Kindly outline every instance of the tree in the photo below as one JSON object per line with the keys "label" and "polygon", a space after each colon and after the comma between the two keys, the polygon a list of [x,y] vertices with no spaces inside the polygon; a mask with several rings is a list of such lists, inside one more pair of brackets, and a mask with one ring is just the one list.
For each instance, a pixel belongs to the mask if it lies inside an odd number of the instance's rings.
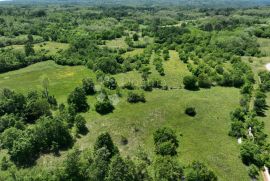
{"label": "tree", "polygon": [[36,150],[33,143],[32,142],[31,137],[25,136],[23,135],[13,142],[12,148],[9,152],[11,160],[13,160],[16,164],[21,165],[27,165],[32,164],[36,157],[38,150]]}
{"label": "tree", "polygon": [[136,176],[134,166],[131,162],[130,160],[129,162],[120,157],[118,154],[113,157],[109,166],[108,175],[105,180],[108,181],[135,181]]}
{"label": "tree", "polygon": [[80,156],[81,152],[76,148],[74,149],[68,153],[68,154],[65,161],[64,162],[64,167],[65,179],[68,180],[74,181],[78,180],[82,180],[83,176],[82,177],[81,172],[80,170],[82,165],[80,161]]}
{"label": "tree", "polygon": [[210,88],[212,84],[210,79],[209,78],[206,74],[200,74],[198,77],[198,83],[199,87],[204,88]]}
{"label": "tree", "polygon": [[87,130],[86,124],[86,121],[84,117],[80,115],[76,115],[75,120],[75,125],[79,133],[83,134],[87,132],[88,128]]}
{"label": "tree", "polygon": [[105,132],[107,133],[101,133],[103,134],[99,135],[95,143],[94,148],[94,152],[95,152],[100,149],[104,147],[105,148],[109,151],[110,155],[110,158],[114,156],[114,155],[119,153],[119,150],[118,149],[114,144],[109,133]]}
{"label": "tree", "polygon": [[146,102],[145,97],[143,93],[140,95],[136,93],[130,92],[129,91],[127,100],[129,103],[133,103],[144,102],[142,103]]}
{"label": "tree", "polygon": [[8,128],[13,127],[17,128],[18,129],[24,129],[24,124],[22,120],[22,119],[17,116],[16,116],[13,114],[7,114],[1,117],[0,118],[0,133],[1,133]]}
{"label": "tree", "polygon": [[73,105],[75,109],[76,112],[86,112],[89,108],[89,104],[88,106],[86,94],[82,88],[78,87],[76,87],[69,95],[67,100],[69,105]]}
{"label": "tree", "polygon": [[194,161],[188,168],[187,174],[186,176],[186,180],[189,181],[217,181],[217,178],[213,171],[209,170],[204,164],[197,161]]}
{"label": "tree", "polygon": [[257,166],[253,164],[252,163],[249,167],[248,172],[249,176],[253,179],[257,179],[257,178],[259,175],[259,170]]}
{"label": "tree", "polygon": [[104,180],[108,172],[108,169],[111,157],[111,153],[109,151],[106,147],[102,147],[94,152],[93,162],[90,167],[91,173],[90,171],[90,175],[89,173],[90,180]]}
{"label": "tree", "polygon": [[82,82],[83,86],[82,84],[83,89],[87,95],[91,95],[95,94],[96,90],[95,92],[95,86],[93,80],[90,78],[84,78]]}
{"label": "tree", "polygon": [[37,99],[28,101],[28,102],[25,109],[25,115],[27,119],[28,122],[32,123],[38,119],[42,116],[51,116],[52,114],[50,110],[50,106],[46,99],[39,99],[39,98]]}
{"label": "tree", "polygon": [[183,83],[186,89],[191,90],[196,90],[198,88],[197,85],[197,80],[195,76],[185,76],[183,80]]}
{"label": "tree", "polygon": [[111,102],[107,99],[106,99],[102,101],[98,101],[95,105],[95,108],[98,113],[101,114],[106,114],[111,113],[114,109],[114,107]]}
{"label": "tree", "polygon": [[0,167],[2,171],[6,171],[10,166],[10,164],[7,158],[5,157],[7,156],[4,156],[1,161],[1,166]]}
{"label": "tree", "polygon": [[254,143],[250,141],[246,141],[241,145],[240,152],[241,158],[244,164],[248,165],[253,164],[257,165],[258,166],[262,166],[261,161],[259,157],[260,153],[260,149],[259,146]]}
{"label": "tree", "polygon": [[254,109],[255,112],[259,115],[264,115],[264,112],[267,107],[266,99],[266,95],[262,92],[258,91],[255,96],[254,105],[253,109]]}
{"label": "tree", "polygon": [[134,35],[133,33],[133,39],[134,41],[138,41],[139,40],[139,36],[136,32]]}
{"label": "tree", "polygon": [[36,54],[35,53],[35,51],[33,47],[33,44],[29,42],[27,42],[24,47],[25,55],[28,56]]}
{"label": "tree", "polygon": [[154,163],[154,174],[155,180],[177,181],[181,181],[183,176],[184,176],[183,172],[183,168],[180,165],[176,160],[169,156],[163,156],[165,157],[157,156]]}
{"label": "tree", "polygon": [[104,84],[104,86],[112,90],[115,90],[117,87],[117,83],[115,78],[114,77],[110,77],[110,78],[105,79]]}
{"label": "tree", "polygon": [[172,129],[165,127],[164,128],[160,128],[154,132],[154,139],[155,149],[156,153],[163,156],[168,155],[173,156],[177,154],[177,149],[179,146],[179,142],[175,133]]}
{"label": "tree", "polygon": [[10,150],[12,149],[13,143],[15,141],[21,137],[22,133],[22,131],[17,129],[13,127],[7,129],[2,133],[0,138],[1,138],[2,147],[7,149]]}

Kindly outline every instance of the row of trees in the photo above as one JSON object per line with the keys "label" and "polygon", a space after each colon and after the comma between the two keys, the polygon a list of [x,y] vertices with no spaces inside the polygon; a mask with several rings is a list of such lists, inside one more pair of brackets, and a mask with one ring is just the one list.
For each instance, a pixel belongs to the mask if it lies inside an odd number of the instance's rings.
{"label": "row of trees", "polygon": [[[38,174],[20,172],[15,172],[16,178],[25,179],[25,178],[35,180],[45,179],[62,180],[100,180],[113,181],[117,180],[122,181],[131,180],[129,181],[156,180],[181,180],[184,178],[188,181],[193,181],[197,180],[204,181],[215,181],[217,178],[214,173],[210,170],[202,163],[197,161],[185,167],[184,167],[172,156],[178,153],[176,151],[179,145],[179,141],[174,131],[169,128],[159,128],[154,134],[154,141],[157,149],[157,155],[151,160],[147,153],[141,150],[131,159],[122,157],[117,146],[114,143],[109,133],[103,133],[98,136],[94,144],[93,150],[88,150],[88,149],[81,151],[76,147],[70,151],[61,165],[62,166],[55,169],[45,168]],[[1,164],[2,168],[11,169],[9,162],[5,159],[3,159]],[[158,150],[164,150],[161,152]]]}

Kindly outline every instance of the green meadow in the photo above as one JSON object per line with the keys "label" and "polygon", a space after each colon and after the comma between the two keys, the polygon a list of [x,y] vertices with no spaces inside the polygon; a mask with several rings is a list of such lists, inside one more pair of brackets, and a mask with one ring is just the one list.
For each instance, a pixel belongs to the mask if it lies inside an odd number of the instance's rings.
{"label": "green meadow", "polygon": [[[94,142],[97,136],[103,132],[108,131],[123,155],[132,156],[141,149],[147,152],[150,156],[154,156],[153,134],[156,129],[163,126],[167,126],[175,129],[180,139],[179,155],[177,159],[184,164],[188,164],[195,160],[201,160],[215,171],[220,180],[249,180],[246,167],[241,162],[239,155],[239,147],[236,140],[228,136],[228,131],[230,127],[230,122],[229,113],[239,105],[240,94],[239,89],[216,87],[209,89],[202,89],[198,91],[189,91],[182,88],[182,78],[189,73],[185,64],[181,63],[178,57],[178,53],[174,51],[170,51],[170,59],[164,63],[165,77],[160,77],[152,65],[150,78],[158,77],[169,86],[176,88],[171,90],[157,90],[145,93],[146,103],[131,104],[126,101],[127,91],[122,89],[122,97],[115,97],[115,109],[113,113],[102,116],[94,111],[94,105],[96,101],[96,96],[89,96],[88,99],[90,106],[90,110],[84,114],[87,121],[87,126],[89,130],[88,134],[77,140],[75,146],[82,148],[92,148]],[[31,90],[42,90],[42,81],[45,77],[49,79],[49,90],[51,94],[55,95],[59,103],[65,102],[68,94],[77,86],[81,85],[81,80],[85,77],[91,77],[96,80],[94,72],[82,66],[63,66],[57,65],[52,61],[47,61],[32,65],[22,69],[2,74],[0,74],[0,88],[7,87],[25,93]],[[63,151],[60,158],[48,154],[40,157],[36,167],[31,168],[34,173],[45,166],[54,167],[65,158],[67,152]],[[118,74],[114,76],[120,86],[130,81],[139,86],[141,81],[141,76],[136,70],[131,72]],[[184,112],[185,108],[189,106],[194,106],[197,111],[197,117],[189,117]],[[128,138],[128,144],[124,146],[120,144],[121,135]],[[125,55],[141,52],[141,48]]]}

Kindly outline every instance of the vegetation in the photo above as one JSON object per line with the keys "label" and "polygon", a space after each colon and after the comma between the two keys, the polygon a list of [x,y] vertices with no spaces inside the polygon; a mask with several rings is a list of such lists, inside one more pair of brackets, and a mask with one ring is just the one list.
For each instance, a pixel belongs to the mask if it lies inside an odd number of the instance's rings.
{"label": "vegetation", "polygon": [[152,6],[153,1],[137,7],[135,2],[125,1],[125,6],[109,6],[89,6],[90,2],[81,2],[76,5],[68,2],[48,5],[31,5],[26,0],[27,5],[6,3],[0,6],[0,148],[0,180],[125,180],[191,180],[241,180],[260,179],[260,173],[264,166],[270,167],[268,129],[270,124],[266,121],[269,115],[270,72],[264,69],[270,56],[269,7],[228,8],[209,6],[198,6],[197,2],[187,7],[176,4],[164,7],[163,0]]}

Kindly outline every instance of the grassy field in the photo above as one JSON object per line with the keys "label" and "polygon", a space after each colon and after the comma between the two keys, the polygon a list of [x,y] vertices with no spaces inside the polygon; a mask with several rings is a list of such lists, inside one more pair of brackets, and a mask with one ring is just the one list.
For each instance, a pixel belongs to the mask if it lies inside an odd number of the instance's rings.
{"label": "grassy field", "polygon": [[[53,42],[47,41],[49,42],[45,42],[34,44],[34,50],[37,52],[41,51],[45,51],[48,55],[53,55],[57,53],[59,51],[67,49],[69,46],[69,44],[65,43]],[[13,46],[8,46],[4,48],[11,48],[15,50],[22,50],[23,52],[24,48],[24,45],[11,45]]]}
{"label": "grassy field", "polygon": [[[159,90],[145,93],[147,103],[131,104],[127,103],[126,98],[127,91],[122,91],[123,96],[118,99],[116,107],[113,113],[103,116],[97,114],[94,110],[94,105],[96,101],[95,95],[88,98],[91,108],[88,112],[84,114],[87,120],[87,125],[89,129],[89,133],[76,142],[76,146],[83,148],[91,148],[96,137],[102,132],[107,131],[112,135],[114,142],[118,145],[121,152],[125,155],[131,155],[137,152],[140,147],[152,156],[154,156],[153,133],[158,127],[167,126],[175,129],[180,139],[180,145],[178,158],[183,164],[188,164],[195,160],[200,160],[206,163],[209,167],[215,171],[220,180],[230,180],[235,181],[249,180],[246,167],[244,166],[239,158],[239,147],[235,139],[228,136],[228,132],[230,125],[229,112],[238,106],[240,97],[238,89],[217,87],[209,89],[202,89],[199,91],[188,91],[183,89],[167,90],[169,91]],[[47,61],[30,66],[16,71],[0,74],[0,88],[7,87],[23,92],[36,89],[41,90],[42,81],[46,76],[50,81],[49,91],[55,95],[59,102],[65,102],[67,95],[77,86],[81,84],[81,80],[85,77],[91,77],[95,80],[95,73],[86,68],[81,66],[68,67],[70,66],[60,66],[51,61]],[[164,63],[165,75],[161,80],[166,81],[167,85],[181,87],[181,81],[184,75],[188,74],[186,65],[179,61],[178,54],[174,51],[170,51],[170,60]],[[51,155],[43,155],[37,162],[35,169],[37,171],[46,166],[53,167],[65,157],[66,152],[62,152],[62,157],[55,157]],[[119,85],[129,81],[140,83],[142,78],[138,72],[133,71],[122,74],[115,75]],[[184,111],[187,106],[194,106],[198,112],[197,116],[193,118],[186,115]],[[120,144],[121,136],[125,136],[129,141],[128,145],[124,146]],[[139,49],[130,53],[138,53]],[[154,72],[152,76],[158,76]]]}

